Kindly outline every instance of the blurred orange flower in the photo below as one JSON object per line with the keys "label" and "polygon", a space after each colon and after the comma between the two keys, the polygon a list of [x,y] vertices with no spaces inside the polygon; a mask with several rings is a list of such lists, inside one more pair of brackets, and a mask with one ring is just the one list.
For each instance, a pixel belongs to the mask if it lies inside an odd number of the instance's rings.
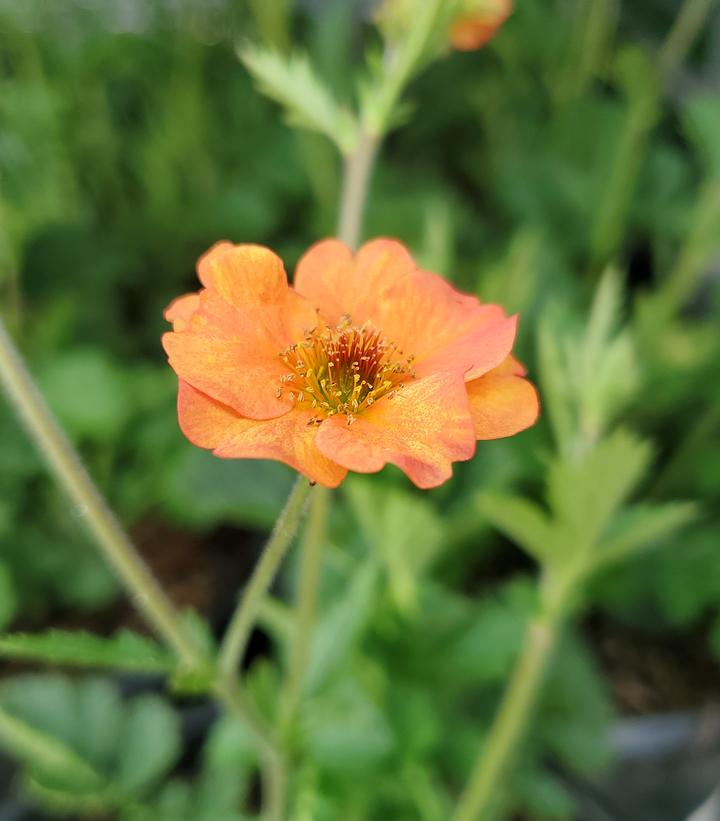
{"label": "blurred orange flower", "polygon": [[389,462],[401,468],[421,489],[437,486],[452,476],[452,462],[472,458],[476,440],[510,436],[535,423],[539,400],[522,367],[510,354],[516,331],[516,317],[506,317],[502,309],[458,292],[438,275],[419,270],[403,244],[386,238],[368,242],[354,256],[345,244],[332,239],[317,243],[300,259],[293,288],[288,285],[282,262],[270,249],[254,245],[216,244],[197,264],[202,291],[177,298],[165,312],[174,329],[163,337],[164,348],[179,379],[179,425],[190,441],[225,458],[268,458],[285,462],[313,481],[334,488],[345,478],[347,471],[376,472]]}
{"label": "blurred orange flower", "polygon": [[462,12],[454,21],[451,28],[450,39],[452,47],[461,51],[471,51],[479,49],[490,40],[513,11],[513,0],[479,0],[474,0],[474,5],[479,7],[475,10]]}

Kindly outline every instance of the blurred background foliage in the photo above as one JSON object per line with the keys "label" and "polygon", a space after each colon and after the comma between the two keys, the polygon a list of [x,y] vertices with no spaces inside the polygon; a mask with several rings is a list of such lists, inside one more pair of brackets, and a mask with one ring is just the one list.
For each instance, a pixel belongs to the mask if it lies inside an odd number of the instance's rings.
{"label": "blurred background foliage", "polygon": [[[462,287],[521,314],[519,350],[534,379],[572,404],[583,437],[618,420],[655,444],[638,492],[643,501],[695,500],[702,514],[680,537],[653,540],[654,550],[601,574],[588,593],[587,615],[561,646],[514,784],[513,809],[531,820],[571,817],[573,784],[608,764],[607,731],[614,715],[699,707],[720,680],[720,352],[718,280],[720,245],[720,23],[711,16],[686,55],[681,42],[666,39],[680,4],[662,0],[621,4],[616,0],[522,0],[497,39],[479,53],[448,55],[412,85],[406,124],[388,139],[372,184],[365,234],[398,236],[422,262]],[[305,247],[335,230],[340,165],[325,139],[285,128],[276,105],[259,95],[234,50],[245,37],[283,50],[302,41],[322,78],[341,95],[350,92],[363,49],[375,39],[368,3],[348,0],[262,3],[227,0],[0,0],[0,304],[50,403],[87,460],[91,471],[175,599],[204,613],[215,633],[223,627],[236,588],[288,493],[292,474],[276,463],[225,462],[193,448],[176,429],[175,378],[161,352],[162,310],[174,295],[194,288],[194,261],[219,238],[268,244],[292,267]],[[493,713],[534,601],[533,567],[493,516],[492,493],[542,497],[549,460],[564,426],[555,402],[535,428],[511,440],[485,443],[442,489],[420,494],[391,468],[374,478],[352,477],[336,495],[305,707],[296,745],[304,752],[295,787],[299,818],[445,819]],[[183,701],[179,712],[158,694],[120,697],[158,684],[16,672],[6,666],[0,704],[62,744],[64,777],[29,756],[23,787],[52,814],[117,811],[124,820],[221,821],[244,818],[236,807],[252,790],[253,749],[241,728],[223,718],[205,736],[188,717],[198,705]],[[69,509],[4,403],[0,408],[0,623],[6,627],[89,626],[100,631],[135,622],[119,602],[117,585],[82,533],[82,511]],[[288,631],[292,567],[263,612],[263,631],[255,636],[250,684],[261,705],[272,708]],[[608,265],[618,291],[596,359],[576,355],[596,288]],[[643,682],[628,636],[644,647],[690,647],[670,682]],[[598,504],[626,469],[622,462],[587,491]]]}

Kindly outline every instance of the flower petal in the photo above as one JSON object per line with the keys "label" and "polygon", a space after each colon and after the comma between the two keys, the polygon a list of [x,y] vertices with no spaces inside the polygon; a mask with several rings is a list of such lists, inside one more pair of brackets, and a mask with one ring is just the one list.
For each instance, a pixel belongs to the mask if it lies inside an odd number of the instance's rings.
{"label": "flower petal", "polygon": [[276,390],[281,386],[280,379],[288,370],[278,356],[273,357],[267,349],[257,349],[246,340],[219,338],[188,331],[163,334],[162,341],[172,367],[179,377],[213,398],[228,405],[241,415],[256,419],[265,419],[279,416],[287,412],[292,405],[288,397],[276,395]]}
{"label": "flower petal", "polygon": [[506,317],[501,306],[482,303],[475,297],[458,292],[440,276],[426,271],[415,271],[378,297],[368,316],[360,319],[367,319],[380,329],[387,340],[397,345],[405,354],[414,356],[413,365],[418,378],[442,370],[455,370],[463,373],[468,380],[478,377],[502,363],[511,351],[516,332],[517,317]]}
{"label": "flower petal", "polygon": [[316,428],[307,424],[311,415],[308,411],[292,411],[281,417],[265,421],[252,420],[241,417],[230,408],[200,392],[180,379],[178,397],[178,413],[181,430],[192,443],[200,447],[212,449],[217,456],[225,458],[268,458],[286,463],[310,479],[328,487],[335,487],[341,483],[347,471],[323,455],[314,444]]}
{"label": "flower petal", "polygon": [[466,384],[476,436],[483,441],[511,436],[533,425],[538,418],[539,410],[539,401],[537,392],[533,385],[527,380],[515,375],[501,375],[499,369]]}
{"label": "flower petal", "polygon": [[278,355],[317,324],[317,313],[309,302],[289,288],[280,259],[267,249],[257,246],[233,246],[228,243],[220,243],[204,256],[198,265],[200,277],[207,287],[198,294],[182,298],[168,308],[167,316],[174,321],[174,332],[164,335],[163,343],[171,364],[178,376],[209,396],[231,407],[242,416],[257,419],[273,418],[286,413],[293,404],[288,397],[275,395],[281,386],[280,378],[290,371]]}
{"label": "flower petal", "polygon": [[334,416],[322,422],[315,440],[319,449],[327,456],[350,470],[366,473],[376,472],[389,462],[402,469],[419,488],[436,487],[452,475],[452,461],[471,459],[475,449],[475,437],[463,380],[452,373],[441,373],[408,383],[391,399],[384,397],[349,424],[346,416]]}
{"label": "flower petal", "polygon": [[200,304],[200,299],[198,293],[192,293],[177,298],[171,302],[164,312],[165,319],[173,324],[173,330],[184,330],[192,317],[198,309]]}
{"label": "flower petal", "polygon": [[344,315],[350,316],[353,321],[360,324],[366,319],[371,307],[380,295],[417,268],[406,247],[393,239],[377,239],[363,245],[354,257],[346,245],[339,241],[330,239],[317,243],[301,258],[296,270],[294,284],[296,290],[311,301],[326,322],[332,326],[336,325]]}

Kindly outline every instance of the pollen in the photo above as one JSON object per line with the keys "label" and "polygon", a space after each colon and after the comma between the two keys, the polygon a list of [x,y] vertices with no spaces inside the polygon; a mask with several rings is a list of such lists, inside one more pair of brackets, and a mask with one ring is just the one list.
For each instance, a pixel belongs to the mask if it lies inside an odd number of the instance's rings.
{"label": "pollen", "polygon": [[384,397],[393,398],[407,380],[414,378],[413,356],[407,356],[368,323],[361,326],[354,325],[349,317],[344,317],[336,327],[316,328],[306,334],[304,338],[278,354],[290,371],[280,378],[280,385],[275,391],[281,395],[289,384],[293,389],[287,393],[296,406],[313,410],[315,414],[309,424],[318,424],[325,418],[339,414],[346,415],[348,425],[352,424],[362,411]]}

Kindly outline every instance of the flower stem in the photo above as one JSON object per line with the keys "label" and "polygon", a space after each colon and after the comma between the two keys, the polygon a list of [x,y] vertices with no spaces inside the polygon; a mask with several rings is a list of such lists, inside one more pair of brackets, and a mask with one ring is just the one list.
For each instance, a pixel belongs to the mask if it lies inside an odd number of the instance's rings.
{"label": "flower stem", "polygon": [[379,144],[379,139],[367,131],[362,131],[355,150],[345,157],[338,229],[338,238],[353,249],[357,247],[360,237],[363,215],[367,196],[368,186]]}
{"label": "flower stem", "polygon": [[254,623],[259,604],[272,583],[283,559],[299,528],[306,502],[312,487],[305,477],[299,476],[277,521],[269,539],[233,614],[220,650],[220,672],[226,681],[234,682]]}
{"label": "flower stem", "polygon": [[[45,458],[56,479],[82,514],[88,528],[105,558],[120,578],[135,606],[154,630],[176,653],[181,663],[192,668],[207,664],[205,653],[139,555],[91,479],[79,458],[39,391],[0,319],[0,380],[29,434]],[[230,689],[217,684],[213,690],[227,710],[242,719],[255,734],[262,749],[267,772],[274,768],[277,755],[273,736],[239,688]]]}
{"label": "flower stem", "polygon": [[502,791],[503,781],[512,764],[535,705],[557,638],[559,623],[556,619],[539,616],[528,625],[522,650],[489,735],[453,817],[453,821],[487,821],[496,813],[498,796]]}
{"label": "flower stem", "polygon": [[308,661],[315,615],[322,560],[322,551],[326,534],[326,526],[329,503],[329,491],[320,487],[315,493],[312,499],[302,547],[299,582],[295,614],[295,629],[293,633],[288,675],[281,699],[279,722],[281,731],[287,728],[292,722],[302,695],[302,688]]}
{"label": "flower stem", "polygon": [[124,584],[134,604],[160,636],[174,649],[182,663],[191,666],[204,662],[203,652],[171,603],[137,552],[85,469],[77,454],[53,415],[32,379],[3,323],[0,318],[0,380],[28,433],[41,452],[59,483],[76,506],[104,556]]}
{"label": "flower stem", "polygon": [[660,54],[660,61],[661,67],[666,76],[672,75],[683,62],[702,28],[716,0],[685,0],[663,45]]}

